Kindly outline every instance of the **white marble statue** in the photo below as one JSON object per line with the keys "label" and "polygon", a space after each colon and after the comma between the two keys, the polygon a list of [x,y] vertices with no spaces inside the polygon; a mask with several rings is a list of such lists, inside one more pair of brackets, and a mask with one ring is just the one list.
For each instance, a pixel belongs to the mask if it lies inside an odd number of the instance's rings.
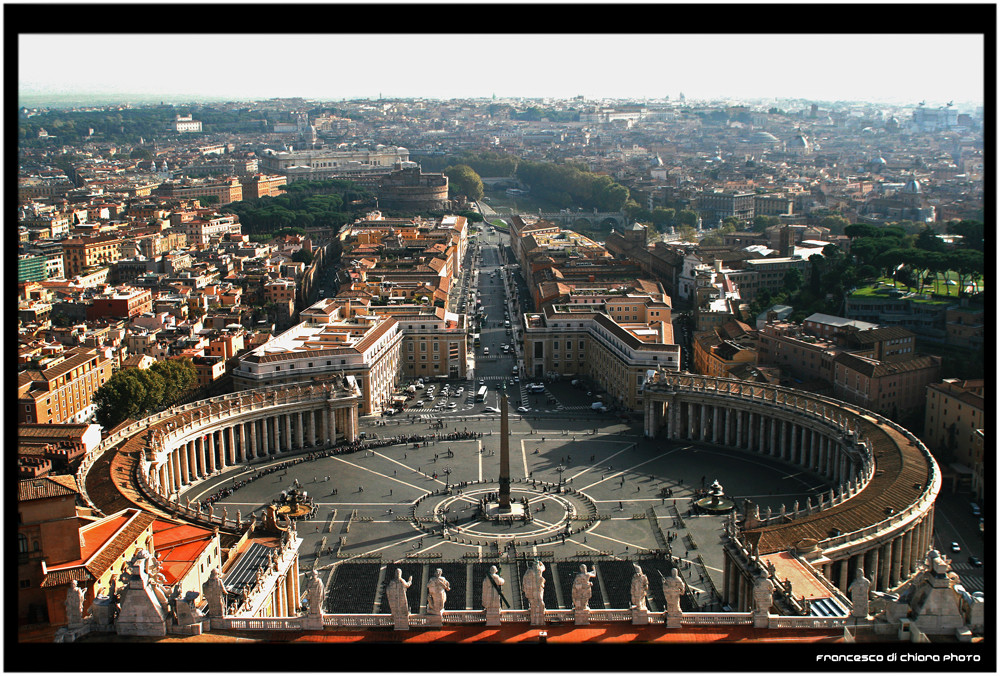
{"label": "white marble statue", "polygon": [[76,580],[71,580],[67,593],[65,604],[67,623],[71,626],[76,626],[82,624],[83,620],[83,609],[86,590],[79,587]]}
{"label": "white marble statue", "polygon": [[307,591],[309,606],[309,614],[315,616],[322,615],[325,592],[324,584],[318,571],[314,570],[310,574],[307,587]]}
{"label": "white marble statue", "polygon": [[662,588],[666,602],[665,609],[668,615],[680,616],[682,612],[680,602],[681,598],[685,592],[686,584],[679,574],[679,569],[675,567],[672,571],[670,576],[663,578],[662,584]]}
{"label": "white marble statue", "polygon": [[482,590],[482,599],[485,610],[499,611],[501,607],[501,602],[502,588],[505,582],[504,578],[499,575],[497,566],[491,566],[487,577],[483,579]]}
{"label": "white marble statue", "polygon": [[646,611],[646,598],[649,586],[648,579],[638,564],[633,563],[634,571],[634,575],[631,581],[630,592],[632,607],[642,611]]}
{"label": "white marble statue", "polygon": [[447,593],[450,589],[450,583],[442,576],[442,570],[438,568],[428,582],[427,613],[434,615],[442,615],[447,597]]}
{"label": "white marble statue", "polygon": [[851,598],[853,608],[852,613],[852,617],[867,617],[869,605],[869,591],[871,587],[871,581],[867,579],[864,575],[863,569],[859,567],[856,572],[856,575],[848,590]]}
{"label": "white marble statue", "polygon": [[391,613],[395,617],[406,617],[409,613],[409,607],[407,602],[406,593],[409,588],[412,584],[412,576],[407,580],[403,580],[402,575],[402,570],[397,567],[395,578],[387,585],[386,594]]}
{"label": "white marble statue", "polygon": [[762,614],[768,614],[773,603],[773,598],[774,584],[767,575],[762,575],[756,578],[753,588],[754,612]]}
{"label": "white marble statue", "polygon": [[225,589],[220,570],[215,567],[211,572],[209,578],[204,584],[202,590],[208,605],[208,614],[214,617],[223,617],[225,614]]}
{"label": "white marble statue", "polygon": [[589,601],[592,595],[592,580],[596,575],[596,571],[588,571],[586,564],[581,564],[579,572],[575,577],[572,589],[572,597],[573,605],[575,610],[582,610],[589,609]]}
{"label": "white marble statue", "polygon": [[536,559],[528,569],[523,578],[522,583],[522,587],[525,595],[529,603],[529,609],[537,609],[544,611],[545,607],[543,598],[544,594],[545,581],[543,575],[545,567],[541,561]]}

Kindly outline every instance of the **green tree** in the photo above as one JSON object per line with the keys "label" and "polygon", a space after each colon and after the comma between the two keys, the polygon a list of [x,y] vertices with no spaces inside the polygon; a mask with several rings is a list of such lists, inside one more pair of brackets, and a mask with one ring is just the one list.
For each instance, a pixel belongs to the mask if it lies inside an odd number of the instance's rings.
{"label": "green tree", "polygon": [[848,220],[842,216],[834,214],[825,217],[821,220],[819,225],[829,229],[831,233],[835,235],[844,234],[846,228],[849,224]]}
{"label": "green tree", "polygon": [[960,235],[962,239],[957,245],[963,248],[968,248],[980,251],[984,251],[984,225],[981,221],[965,220],[949,222],[947,226],[947,232],[951,234]]}
{"label": "green tree", "polygon": [[792,294],[802,286],[803,276],[801,271],[796,268],[791,268],[785,274],[783,280],[783,289]]}
{"label": "green tree", "polygon": [[311,264],[314,257],[311,251],[304,248],[301,248],[292,254],[291,261],[305,263],[307,266]]}
{"label": "green tree", "polygon": [[127,419],[140,417],[142,409],[142,403],[146,397],[146,392],[141,381],[128,373],[136,369],[125,369],[117,372],[94,392],[93,401],[96,407],[95,412],[95,418],[99,424],[107,430],[111,429]]}
{"label": "green tree", "polygon": [[934,228],[928,225],[917,235],[914,246],[925,251],[940,252],[946,251],[947,247],[943,241],[938,237]]}
{"label": "green tree", "polygon": [[449,190],[454,195],[464,195],[471,200],[481,200],[484,194],[483,184],[480,176],[468,165],[462,164],[446,168],[444,172],[448,177],[449,181]]}
{"label": "green tree", "polygon": [[754,219],[751,229],[756,232],[764,232],[768,226],[769,227],[780,224],[780,218],[775,216],[763,215],[757,215]]}
{"label": "green tree", "polygon": [[698,220],[698,216],[697,212],[690,210],[682,210],[677,215],[677,221],[683,226],[687,226],[693,229],[697,224]]}
{"label": "green tree", "polygon": [[199,196],[197,199],[199,203],[202,207],[206,207],[214,205],[220,203],[220,197],[216,195],[207,195],[203,196]]}
{"label": "green tree", "polygon": [[697,230],[693,227],[689,225],[682,225],[677,231],[683,241],[690,242],[697,241]]}

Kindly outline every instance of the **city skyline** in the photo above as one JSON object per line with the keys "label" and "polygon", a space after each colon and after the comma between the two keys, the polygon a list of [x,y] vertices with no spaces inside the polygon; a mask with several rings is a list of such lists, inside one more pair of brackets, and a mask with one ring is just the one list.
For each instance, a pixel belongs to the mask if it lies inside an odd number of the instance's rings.
{"label": "city skyline", "polygon": [[[317,100],[416,98],[437,99],[487,98],[566,99],[581,95],[588,99],[676,99],[682,92],[688,100],[762,100],[865,101],[890,105],[982,104],[984,95],[984,36],[965,34],[770,35],[562,34],[447,35],[441,34],[214,35],[207,42],[202,34],[108,35],[96,34],[23,34],[18,37],[19,104],[48,106],[65,99],[100,102],[182,102],[301,97]],[[311,65],[302,69],[279,68],[280,78],[261,77],[261,69],[234,69],[221,82],[215,70],[204,66],[221,61],[263,39],[268,40],[268,52],[296,56],[289,62]],[[448,59],[446,69],[428,68],[425,59],[398,59],[399,51],[352,61],[349,69],[335,69],[339,54],[359,53],[368,44],[386,44],[386,40],[430,56],[440,43],[450,53],[469,53],[472,59]],[[329,82],[316,74],[326,63],[333,64]],[[738,70],[733,70],[733,54],[750,54]],[[92,46],[114,40],[117,50],[95,50]],[[121,60],[121,53],[142,56]],[[932,39],[934,50],[923,48]],[[531,49],[509,49],[512,44]]]}

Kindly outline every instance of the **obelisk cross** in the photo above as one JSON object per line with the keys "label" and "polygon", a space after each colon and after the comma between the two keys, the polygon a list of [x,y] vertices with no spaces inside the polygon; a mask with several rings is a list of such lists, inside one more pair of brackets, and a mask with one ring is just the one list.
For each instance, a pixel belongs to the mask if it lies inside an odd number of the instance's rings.
{"label": "obelisk cross", "polygon": [[508,401],[506,389],[506,382],[502,381],[500,392],[501,426],[500,433],[500,462],[498,504],[500,510],[510,510],[511,505],[510,498],[510,469],[508,435]]}

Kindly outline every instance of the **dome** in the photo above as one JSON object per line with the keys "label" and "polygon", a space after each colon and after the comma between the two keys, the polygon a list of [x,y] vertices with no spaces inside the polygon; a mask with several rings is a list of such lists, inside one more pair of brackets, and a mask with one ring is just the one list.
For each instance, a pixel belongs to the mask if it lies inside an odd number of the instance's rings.
{"label": "dome", "polygon": [[753,143],[773,143],[778,141],[777,137],[765,131],[759,131],[752,134],[749,140]]}
{"label": "dome", "polygon": [[789,146],[799,148],[808,148],[809,144],[806,138],[802,134],[798,134],[789,141]]}
{"label": "dome", "polygon": [[879,171],[883,169],[887,166],[887,162],[880,155],[869,162],[869,166],[872,171]]}
{"label": "dome", "polygon": [[912,179],[908,181],[902,190],[902,192],[907,193],[916,194],[921,192],[921,185],[916,179]]}

